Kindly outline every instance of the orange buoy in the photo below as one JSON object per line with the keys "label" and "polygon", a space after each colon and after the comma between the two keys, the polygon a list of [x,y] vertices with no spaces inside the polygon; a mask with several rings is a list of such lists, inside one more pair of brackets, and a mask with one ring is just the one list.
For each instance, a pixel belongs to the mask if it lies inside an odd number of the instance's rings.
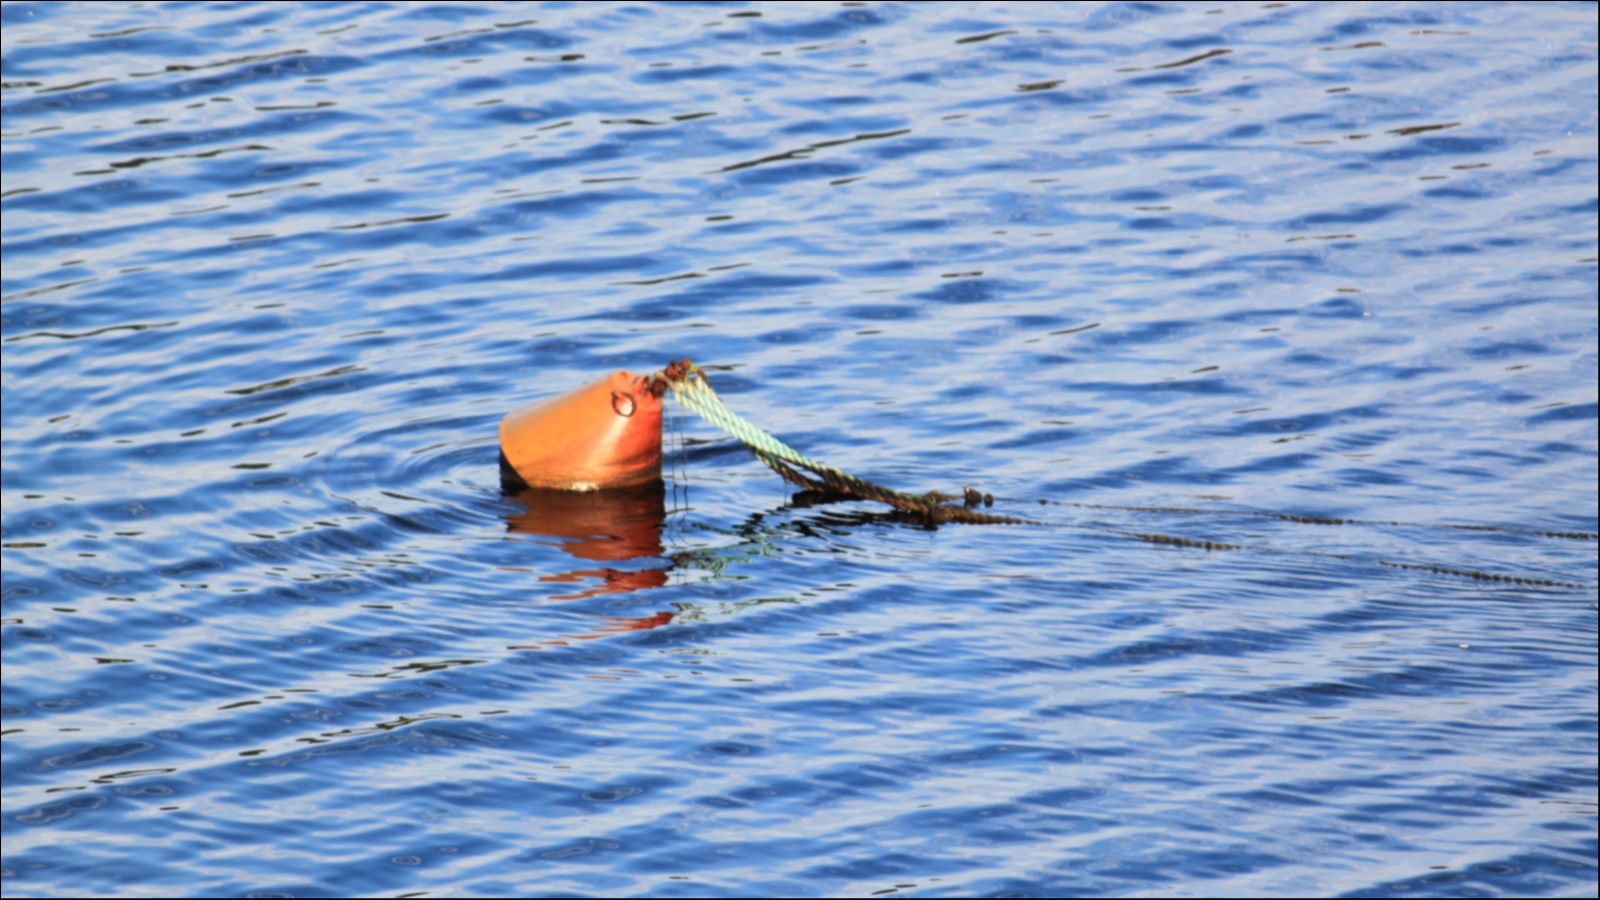
{"label": "orange buoy", "polygon": [[528,487],[578,491],[589,491],[639,485],[660,480],[662,403],[651,378],[620,370],[599,382],[506,415],[499,429],[503,485],[512,490]]}

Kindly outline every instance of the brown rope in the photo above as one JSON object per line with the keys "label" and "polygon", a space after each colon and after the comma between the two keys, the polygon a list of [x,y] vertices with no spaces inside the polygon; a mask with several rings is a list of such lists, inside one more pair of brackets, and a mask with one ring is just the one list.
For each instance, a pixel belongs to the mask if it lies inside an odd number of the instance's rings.
{"label": "brown rope", "polygon": [[[1038,521],[980,512],[967,506],[956,506],[943,502],[944,495],[936,493],[920,496],[897,491],[833,469],[817,473],[822,480],[810,478],[778,458],[757,450],[757,457],[787,481],[807,490],[828,494],[883,503],[905,512],[913,513],[933,524],[952,522],[966,524],[1049,524]],[[970,490],[963,495],[970,502],[976,492]]]}

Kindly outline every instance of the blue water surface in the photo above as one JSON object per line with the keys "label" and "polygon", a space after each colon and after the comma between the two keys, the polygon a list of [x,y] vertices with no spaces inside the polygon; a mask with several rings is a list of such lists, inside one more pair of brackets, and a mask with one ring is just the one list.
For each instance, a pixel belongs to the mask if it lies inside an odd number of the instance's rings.
{"label": "blue water surface", "polygon": [[[3,313],[3,882],[6,896],[574,895],[1102,895],[1595,896],[1597,841],[1597,180],[1600,35],[1595,4],[434,4],[7,4],[3,6]],[[624,368],[645,373],[686,355],[703,364],[728,405],[810,455],[899,489],[991,492],[996,512],[1044,524],[929,527],[871,504],[797,496],[743,447],[687,413],[671,417],[665,489],[605,498],[504,494],[495,431],[504,413]]]}

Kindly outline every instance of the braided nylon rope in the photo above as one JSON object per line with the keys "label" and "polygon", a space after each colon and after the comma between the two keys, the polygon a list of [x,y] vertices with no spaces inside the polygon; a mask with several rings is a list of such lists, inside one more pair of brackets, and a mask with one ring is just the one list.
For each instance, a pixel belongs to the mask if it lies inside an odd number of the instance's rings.
{"label": "braided nylon rope", "polygon": [[[700,416],[752,449],[758,458],[786,480],[808,490],[838,494],[885,503],[898,509],[925,517],[930,523],[957,522],[977,524],[1033,524],[1028,520],[984,513],[964,507],[945,504],[943,494],[915,495],[893,490],[856,477],[808,457],[743,419],[722,402],[701,370],[690,361],[670,364],[655,380],[670,387],[681,402]],[[803,469],[821,477],[820,481],[803,476],[795,469]]]}
{"label": "braided nylon rope", "polygon": [[819,472],[831,468],[809,458],[743,419],[723,403],[698,368],[694,368],[681,380],[667,380],[678,399],[697,414],[762,455],[785,461],[814,472]]}
{"label": "braided nylon rope", "polygon": [[[1057,525],[1061,524],[985,513],[944,502],[958,498],[934,492],[922,496],[896,491],[851,475],[808,457],[743,419],[722,402],[701,370],[687,359],[673,363],[652,378],[659,396],[669,387],[685,406],[751,448],[757,457],[786,480],[808,490],[881,502],[905,512],[913,513],[931,525],[942,523]],[[1534,586],[1560,587],[1589,590],[1593,586],[1557,580],[1377,559],[1370,561],[1382,566],[1489,581]],[[1095,530],[1152,543],[1216,551],[1250,550],[1244,545],[1155,533],[1102,528]],[[1346,521],[1264,513],[1294,521],[1305,521],[1311,524],[1342,524]],[[1535,532],[1548,537],[1594,539],[1589,533]],[[1340,554],[1310,553],[1335,559],[1357,561],[1357,557]],[[1164,508],[1126,507],[1138,511],[1171,512]],[[796,469],[802,469],[819,476],[820,480],[808,477]],[[975,491],[964,495],[969,505],[974,502]],[[1487,526],[1446,526],[1497,530]],[[1089,508],[1102,508],[1092,504],[1069,504]]]}

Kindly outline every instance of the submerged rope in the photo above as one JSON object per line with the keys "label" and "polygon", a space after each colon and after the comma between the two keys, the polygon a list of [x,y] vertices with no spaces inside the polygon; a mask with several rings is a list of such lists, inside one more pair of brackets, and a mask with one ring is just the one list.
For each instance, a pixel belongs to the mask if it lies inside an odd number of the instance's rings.
{"label": "submerged rope", "polygon": [[[726,406],[710,385],[705,373],[688,359],[673,362],[654,376],[654,383],[671,389],[683,404],[711,423],[752,449],[760,460],[787,481],[808,490],[880,502],[925,519],[931,524],[954,522],[973,524],[1046,524],[1014,517],[980,512],[972,507],[988,498],[971,488],[959,496],[931,492],[919,495],[897,491],[852,475],[808,457],[745,420]],[[956,506],[945,501],[964,500],[966,505]],[[813,473],[817,478],[808,477],[799,470]]]}
{"label": "submerged rope", "polygon": [[1359,525],[1428,528],[1476,532],[1499,533],[1572,540],[1593,541],[1600,540],[1600,534],[1592,532],[1540,530],[1501,526],[1447,523],[1425,523],[1330,517],[1280,513],[1266,511],[1219,508],[1214,509],[1161,506],[1127,506],[1061,501],[1041,500],[1040,504],[1049,503],[1083,509],[1145,512],[1178,515],[1228,516],[1266,518],[1302,524],[1330,526]]}

